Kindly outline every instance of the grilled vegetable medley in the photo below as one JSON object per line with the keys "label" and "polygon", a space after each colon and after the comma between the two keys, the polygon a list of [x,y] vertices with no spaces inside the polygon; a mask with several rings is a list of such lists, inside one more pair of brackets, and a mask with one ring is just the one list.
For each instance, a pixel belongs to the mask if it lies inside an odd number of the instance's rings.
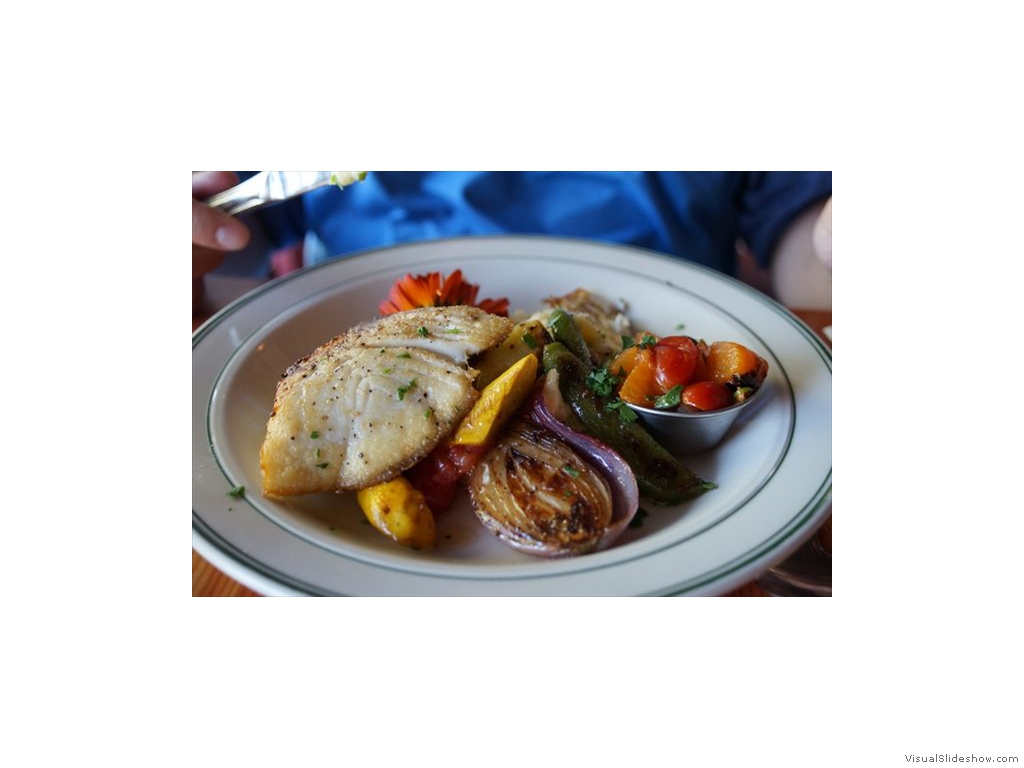
{"label": "grilled vegetable medley", "polygon": [[402,546],[424,551],[436,545],[436,519],[464,492],[482,525],[515,550],[542,557],[580,556],[611,546],[636,517],[642,499],[653,505],[675,505],[694,500],[717,486],[694,473],[647,432],[627,403],[656,409],[715,410],[752,396],[764,383],[769,367],[760,355],[737,343],[634,332],[623,308],[581,289],[546,301],[548,307],[530,318],[509,319],[507,298],[476,302],[477,288],[458,273],[408,276],[397,282],[381,306],[382,317],[342,333],[290,367],[279,384],[260,457],[264,495],[275,498],[327,491],[355,493],[357,502],[372,526]]}

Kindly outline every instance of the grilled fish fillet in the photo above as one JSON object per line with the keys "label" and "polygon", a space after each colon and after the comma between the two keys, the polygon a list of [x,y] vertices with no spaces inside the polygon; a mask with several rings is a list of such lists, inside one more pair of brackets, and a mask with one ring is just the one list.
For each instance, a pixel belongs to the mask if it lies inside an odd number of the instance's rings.
{"label": "grilled fish fillet", "polygon": [[472,385],[477,372],[466,365],[469,357],[501,342],[509,333],[514,322],[471,307],[442,307],[410,310],[361,325],[323,345],[288,369],[279,385],[260,455],[264,495],[279,497],[327,491],[355,490],[387,481],[418,462],[449,434],[469,411],[479,395]]}

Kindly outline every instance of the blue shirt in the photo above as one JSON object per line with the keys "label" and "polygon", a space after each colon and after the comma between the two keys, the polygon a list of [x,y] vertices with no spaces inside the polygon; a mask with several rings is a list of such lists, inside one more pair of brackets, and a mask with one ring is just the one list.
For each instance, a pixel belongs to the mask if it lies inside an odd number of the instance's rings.
{"label": "blue shirt", "polygon": [[480,234],[542,234],[579,237],[639,246],[682,258],[734,275],[736,239],[743,238],[762,265],[766,265],[782,233],[793,218],[811,204],[831,195],[831,172],[370,172],[364,181],[341,190],[333,186],[310,193],[289,205],[268,209],[263,220],[278,246],[308,235],[306,264],[370,248],[433,238]]}

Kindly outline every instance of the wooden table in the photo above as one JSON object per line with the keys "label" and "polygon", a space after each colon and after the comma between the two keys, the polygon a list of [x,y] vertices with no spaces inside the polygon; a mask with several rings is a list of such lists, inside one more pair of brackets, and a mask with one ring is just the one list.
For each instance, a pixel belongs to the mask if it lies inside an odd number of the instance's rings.
{"label": "wooden table", "polygon": [[[193,597],[256,597],[260,595],[225,575],[193,550]],[[822,329],[831,325],[831,311],[792,309],[794,313],[802,319],[831,347],[831,341],[823,335]],[[747,597],[756,596],[770,596],[755,582],[750,582],[731,592],[727,596]],[[193,318],[193,332],[208,317],[208,313],[201,313]],[[825,525],[830,527],[831,517]]]}

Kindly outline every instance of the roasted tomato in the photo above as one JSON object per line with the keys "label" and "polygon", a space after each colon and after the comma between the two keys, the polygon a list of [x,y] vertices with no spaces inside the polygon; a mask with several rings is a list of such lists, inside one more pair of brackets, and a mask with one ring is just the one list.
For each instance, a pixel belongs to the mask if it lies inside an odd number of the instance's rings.
{"label": "roasted tomato", "polygon": [[690,384],[683,389],[681,396],[681,404],[684,409],[699,411],[709,411],[721,409],[733,404],[734,400],[732,393],[725,384],[709,381],[698,381]]}
{"label": "roasted tomato", "polygon": [[414,488],[425,496],[426,503],[433,513],[440,513],[452,505],[458,488],[459,478],[464,474],[462,464],[466,451],[447,451],[445,445],[436,449],[406,472],[405,475]]}
{"label": "roasted tomato", "polygon": [[700,357],[697,344],[692,338],[684,336],[667,336],[660,339],[654,347],[655,363],[655,377],[662,395],[677,386],[684,386],[694,379]]}
{"label": "roasted tomato", "polygon": [[709,380],[709,376],[707,364],[707,360],[709,353],[709,345],[703,340],[698,340],[697,345],[699,354],[696,369],[691,381],[693,382]]}

